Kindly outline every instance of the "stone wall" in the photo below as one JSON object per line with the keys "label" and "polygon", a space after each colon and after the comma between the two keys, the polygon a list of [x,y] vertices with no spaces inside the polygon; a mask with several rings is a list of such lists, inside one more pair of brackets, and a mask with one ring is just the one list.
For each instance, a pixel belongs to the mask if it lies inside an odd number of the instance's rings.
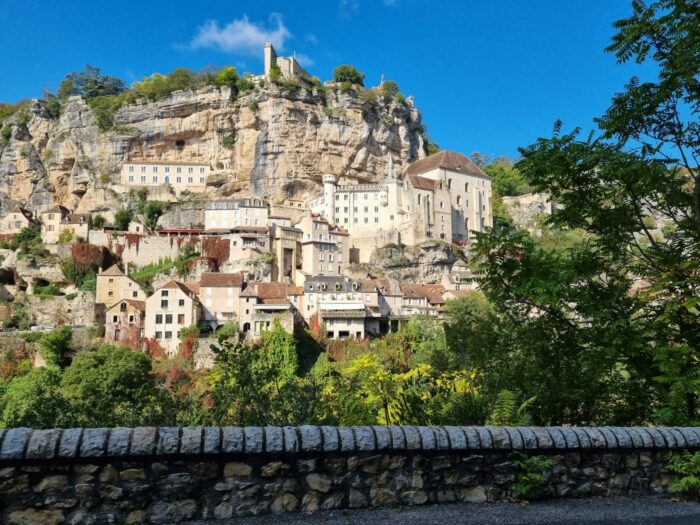
{"label": "stone wall", "polygon": [[524,456],[548,456],[554,463],[546,472],[552,496],[596,496],[664,494],[674,477],[664,469],[664,456],[671,450],[700,449],[700,428],[428,427],[329,427],[305,426],[297,427],[138,428],[37,430],[22,428],[0,431],[0,522],[5,523],[170,523],[191,519],[224,519],[233,516],[325,509],[410,505],[440,502],[485,502],[511,498],[518,469],[515,460]]}

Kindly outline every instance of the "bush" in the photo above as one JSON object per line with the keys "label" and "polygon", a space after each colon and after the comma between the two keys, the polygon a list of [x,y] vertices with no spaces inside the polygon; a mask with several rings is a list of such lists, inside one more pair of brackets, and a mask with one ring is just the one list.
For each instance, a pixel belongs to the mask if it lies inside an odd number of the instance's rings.
{"label": "bush", "polygon": [[85,243],[75,243],[71,248],[71,258],[61,262],[61,268],[65,277],[77,286],[84,291],[95,291],[96,275],[100,267],[103,265],[104,259],[103,249],[93,245]]}
{"label": "bush", "polygon": [[146,202],[139,203],[138,210],[143,216],[146,224],[150,229],[155,229],[158,220],[167,208],[167,203],[160,201],[148,201]]}
{"label": "bush", "polygon": [[234,88],[238,82],[239,78],[236,68],[232,66],[224,66],[215,74],[214,79],[214,84],[221,87],[226,86]]}
{"label": "bush", "polygon": [[99,230],[103,229],[106,223],[106,219],[101,215],[99,214],[94,217],[93,221],[93,225],[94,229]]}
{"label": "bush", "polygon": [[59,244],[66,244],[70,243],[73,239],[74,238],[73,233],[71,230],[66,229],[61,232],[58,239]]}
{"label": "bush", "polygon": [[365,75],[361,73],[354,67],[350,65],[340,65],[334,69],[333,73],[335,82],[348,82],[355,85],[364,86],[364,81]]}
{"label": "bush", "polygon": [[114,220],[114,226],[116,230],[120,231],[124,231],[128,230],[128,226],[132,219],[132,215],[131,211],[123,208],[116,212]]}
{"label": "bush", "polygon": [[63,426],[63,418],[68,410],[67,403],[58,390],[61,377],[60,371],[52,367],[31,369],[25,374],[14,378],[9,384],[4,395],[0,397],[0,425],[4,427],[28,427],[37,429],[48,428],[54,428]]}
{"label": "bush", "polygon": [[72,330],[68,327],[63,327],[43,335],[38,342],[41,355],[48,365],[57,366],[62,368],[68,365],[70,358],[72,334]]}
{"label": "bush", "polygon": [[38,285],[33,285],[33,294],[37,296],[43,296],[47,297],[59,295],[60,291],[59,287],[55,283],[51,283],[44,286]]}
{"label": "bush", "polygon": [[381,88],[383,93],[386,98],[392,99],[396,97],[399,93],[399,88],[396,82],[391,80],[387,80],[382,83]]}

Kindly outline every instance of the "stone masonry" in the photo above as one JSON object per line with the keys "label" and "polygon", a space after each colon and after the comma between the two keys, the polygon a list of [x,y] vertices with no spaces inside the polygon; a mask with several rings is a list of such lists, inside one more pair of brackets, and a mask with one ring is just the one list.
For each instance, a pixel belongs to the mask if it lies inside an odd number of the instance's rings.
{"label": "stone masonry", "polygon": [[548,456],[554,463],[545,473],[551,497],[662,494],[674,478],[665,468],[665,456],[669,451],[700,450],[700,428],[671,428],[467,427],[365,426],[355,427],[303,426],[299,427],[111,428],[30,430],[26,428],[0,429],[0,522],[12,524],[105,523],[171,523],[193,519],[224,519],[235,516],[327,509],[411,505],[442,502],[486,502],[512,498],[518,467],[514,461],[525,456]]}

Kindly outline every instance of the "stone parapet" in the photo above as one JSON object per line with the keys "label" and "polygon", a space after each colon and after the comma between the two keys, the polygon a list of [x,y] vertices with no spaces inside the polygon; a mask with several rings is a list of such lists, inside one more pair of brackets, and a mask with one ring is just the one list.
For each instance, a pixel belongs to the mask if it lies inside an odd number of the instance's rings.
{"label": "stone parapet", "polygon": [[0,463],[11,461],[94,458],[125,458],[151,456],[238,454],[295,454],[319,452],[365,452],[419,450],[424,452],[473,451],[554,451],[602,449],[700,449],[700,427],[574,427],[368,426],[341,427],[304,425],[297,427],[188,427],[86,428],[35,430],[26,428],[0,429]]}
{"label": "stone parapet", "polygon": [[89,428],[33,430],[26,428],[0,429],[0,523],[170,523],[193,519],[219,519],[264,513],[448,502],[485,502],[512,498],[523,470],[523,457],[546,456],[544,495],[555,497],[664,494],[675,477],[665,468],[668,451],[700,450],[700,427],[546,427],[366,426],[344,427],[306,425],[297,427],[188,427]]}

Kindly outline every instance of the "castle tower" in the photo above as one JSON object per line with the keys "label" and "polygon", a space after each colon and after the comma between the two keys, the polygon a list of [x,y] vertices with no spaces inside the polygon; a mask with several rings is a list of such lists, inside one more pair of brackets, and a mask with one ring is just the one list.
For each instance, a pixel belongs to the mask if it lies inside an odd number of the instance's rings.
{"label": "castle tower", "polygon": [[338,178],[332,174],[327,174],[322,177],[323,182],[324,194],[325,216],[329,222],[334,223],[336,222],[335,209],[335,195]]}
{"label": "castle tower", "polygon": [[271,43],[267,42],[264,45],[264,75],[266,80],[270,81],[270,72],[272,65],[277,63],[277,56],[274,48]]}

